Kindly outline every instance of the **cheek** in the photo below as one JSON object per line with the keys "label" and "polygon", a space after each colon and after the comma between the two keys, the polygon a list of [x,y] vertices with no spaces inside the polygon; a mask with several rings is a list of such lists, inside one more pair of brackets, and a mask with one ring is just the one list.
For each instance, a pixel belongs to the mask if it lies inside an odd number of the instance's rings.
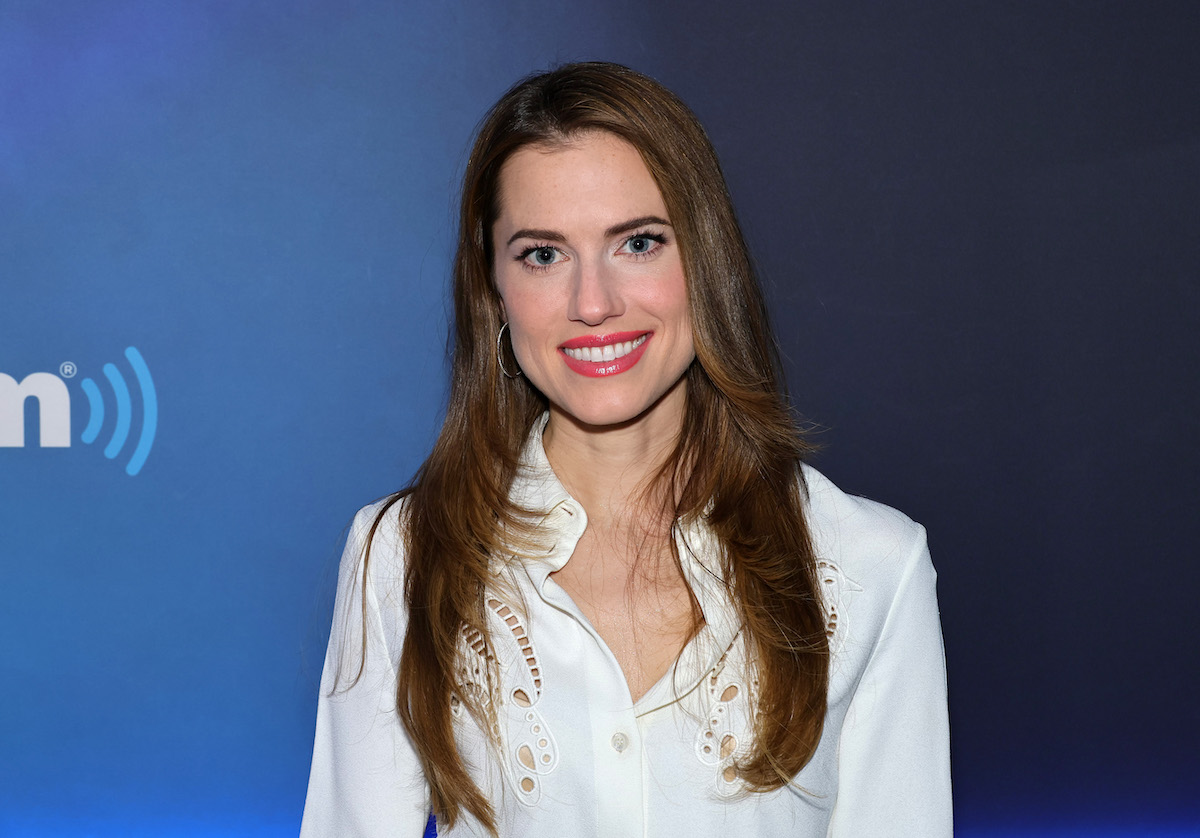
{"label": "cheek", "polygon": [[500,276],[495,285],[500,301],[500,309],[502,320],[509,324],[511,338],[515,345],[524,338],[531,325],[531,318],[536,317],[536,299],[532,299],[528,287]]}
{"label": "cheek", "polygon": [[663,283],[659,288],[655,303],[663,318],[678,324],[681,328],[685,328],[690,337],[691,331],[691,321],[686,282],[683,276],[680,272],[668,282]]}
{"label": "cheek", "polygon": [[505,321],[509,323],[511,329],[524,335],[535,324],[538,314],[538,308],[536,296],[530,294],[526,291],[519,291],[501,286],[501,308]]}
{"label": "cheek", "polygon": [[534,294],[531,288],[518,290],[510,286],[506,289],[504,283],[499,283],[501,307],[505,321],[509,324],[508,339],[511,343],[513,351],[523,368],[537,364],[539,348],[549,335],[550,331],[546,321],[548,306],[544,295]]}
{"label": "cheek", "polygon": [[499,305],[502,322],[507,322],[509,319],[508,308],[508,284],[503,276],[493,267],[491,276],[492,280],[492,286],[499,300]]}
{"label": "cheek", "polygon": [[681,346],[688,363],[695,357],[694,336],[685,279],[681,275],[669,303],[674,313],[674,318],[680,333]]}

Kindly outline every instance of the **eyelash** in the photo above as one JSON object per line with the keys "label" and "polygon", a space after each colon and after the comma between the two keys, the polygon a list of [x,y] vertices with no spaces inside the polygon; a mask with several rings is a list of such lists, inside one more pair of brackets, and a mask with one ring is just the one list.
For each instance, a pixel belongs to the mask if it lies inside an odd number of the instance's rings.
{"label": "eyelash", "polygon": [[[622,242],[620,249],[624,249],[631,242],[638,239],[644,239],[654,242],[658,245],[640,253],[630,252],[626,254],[639,261],[649,258],[667,243],[667,238],[664,234],[647,231],[640,231],[625,238]],[[554,244],[540,243],[523,249],[514,257],[514,261],[521,263],[528,270],[535,272],[545,272],[556,265],[559,261],[546,265],[538,265],[528,262],[529,257],[534,253],[540,250],[547,249],[552,250],[561,255],[561,251]]]}
{"label": "eyelash", "polygon": [[527,261],[530,256],[537,251],[545,249],[552,250],[561,255],[561,251],[553,245],[549,244],[538,244],[523,249],[521,252],[514,257],[514,261],[521,263],[525,269],[535,272],[545,272],[558,263],[557,261],[549,265],[539,265],[533,264]]}
{"label": "eyelash", "polygon": [[628,254],[639,260],[649,257],[658,252],[659,248],[667,244],[667,239],[665,235],[648,231],[643,231],[634,234],[625,239],[622,245],[622,248],[626,247],[632,241],[638,239],[645,239],[654,242],[658,245],[640,253],[629,252]]}

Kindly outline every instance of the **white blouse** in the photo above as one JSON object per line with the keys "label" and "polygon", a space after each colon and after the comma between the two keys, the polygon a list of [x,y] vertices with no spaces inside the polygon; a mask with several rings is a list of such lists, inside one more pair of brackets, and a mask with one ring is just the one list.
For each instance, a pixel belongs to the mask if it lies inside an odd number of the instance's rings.
{"label": "white blouse", "polygon": [[[492,647],[500,668],[500,689],[491,699],[500,723],[501,752],[497,760],[472,718],[455,703],[456,735],[471,776],[494,804],[500,836],[722,836],[801,836],[941,838],[952,834],[945,666],[932,568],[922,527],[886,506],[845,494],[815,470],[805,467],[809,522],[815,543],[831,641],[831,667],[827,714],[819,748],[791,786],[768,793],[744,792],[730,765],[752,745],[748,735],[753,689],[735,610],[725,593],[715,541],[701,525],[677,535],[685,574],[702,608],[705,623],[669,673],[635,703],[613,654],[570,598],[549,575],[567,563],[587,524],[584,509],[562,488],[545,459],[539,427],[529,440],[513,497],[525,507],[544,510],[545,556],[509,560],[496,570],[504,581],[486,595]],[[335,616],[321,687],[312,767],[301,838],[418,838],[429,815],[428,791],[418,760],[395,711],[396,671],[406,625],[398,505],[391,509],[374,538],[366,594],[366,662],[356,682],[363,632],[361,553],[376,505],[358,513],[343,557]],[[459,690],[484,690],[480,639],[463,636]],[[484,836],[487,832],[466,814],[445,836]]]}

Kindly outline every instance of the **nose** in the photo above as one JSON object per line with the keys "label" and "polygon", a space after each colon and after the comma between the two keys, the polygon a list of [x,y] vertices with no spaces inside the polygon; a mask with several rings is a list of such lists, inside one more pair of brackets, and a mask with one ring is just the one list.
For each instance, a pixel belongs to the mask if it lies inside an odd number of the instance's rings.
{"label": "nose", "polygon": [[572,279],[573,284],[568,305],[568,318],[592,326],[598,326],[606,320],[624,313],[625,306],[615,272],[602,261],[581,260]]}

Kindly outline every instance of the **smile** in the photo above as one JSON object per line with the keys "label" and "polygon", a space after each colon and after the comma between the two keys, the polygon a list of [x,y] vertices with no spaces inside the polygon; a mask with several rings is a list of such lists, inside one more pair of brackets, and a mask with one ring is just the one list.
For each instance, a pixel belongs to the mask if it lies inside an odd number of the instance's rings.
{"label": "smile", "polygon": [[568,366],[577,373],[591,377],[614,375],[625,371],[638,363],[653,332],[626,332],[617,334],[586,336],[567,341],[559,347]]}
{"label": "smile", "polygon": [[644,334],[633,340],[587,347],[573,348],[564,345],[563,350],[565,354],[577,361],[586,361],[597,363],[616,360],[629,354],[647,340],[649,334]]}

